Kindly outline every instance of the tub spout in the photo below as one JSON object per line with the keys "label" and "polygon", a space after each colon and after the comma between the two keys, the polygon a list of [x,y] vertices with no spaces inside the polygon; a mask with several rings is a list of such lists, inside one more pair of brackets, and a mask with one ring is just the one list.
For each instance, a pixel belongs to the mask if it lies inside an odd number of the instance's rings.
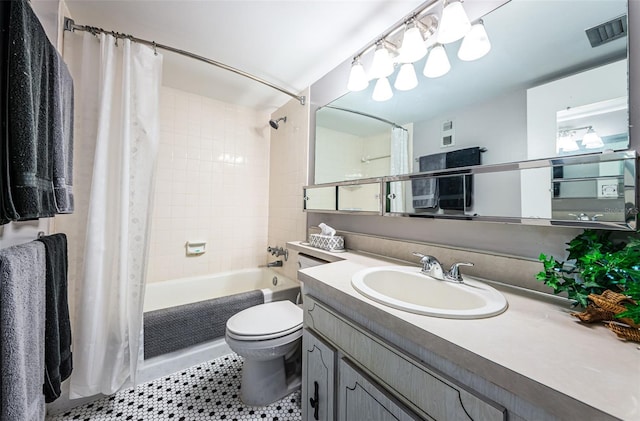
{"label": "tub spout", "polygon": [[283,261],[281,260],[276,260],[276,261],[268,263],[267,266],[268,267],[282,267],[283,265]]}

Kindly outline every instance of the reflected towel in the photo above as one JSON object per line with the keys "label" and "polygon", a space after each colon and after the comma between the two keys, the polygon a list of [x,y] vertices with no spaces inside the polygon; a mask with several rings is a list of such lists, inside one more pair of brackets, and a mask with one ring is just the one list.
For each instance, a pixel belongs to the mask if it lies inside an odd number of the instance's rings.
{"label": "reflected towel", "polygon": [[40,242],[34,241],[29,243],[0,250],[0,363],[2,374],[0,381],[0,420],[44,420],[45,412],[45,400],[42,391],[44,367],[45,288],[45,246]]}
{"label": "reflected towel", "polygon": [[[412,180],[413,207],[416,209],[425,209],[437,207],[439,194],[438,183],[437,178],[429,178],[427,179]],[[446,163],[446,154],[444,153],[430,155],[419,157],[419,168],[420,172],[431,171],[435,171],[445,169]]]}
{"label": "reflected towel", "polygon": [[[439,207],[443,209],[464,211],[466,208],[471,207],[473,191],[473,176],[469,175],[458,175],[456,176],[446,177],[439,179]],[[481,152],[479,147],[472,147],[446,153],[446,169],[478,165],[481,163]]]}

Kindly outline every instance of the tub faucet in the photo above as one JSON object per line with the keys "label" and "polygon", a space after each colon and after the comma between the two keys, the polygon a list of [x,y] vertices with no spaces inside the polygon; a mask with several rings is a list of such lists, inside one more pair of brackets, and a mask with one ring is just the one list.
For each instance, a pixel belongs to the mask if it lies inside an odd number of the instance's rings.
{"label": "tub faucet", "polygon": [[269,267],[282,267],[283,265],[283,264],[282,260],[276,260],[276,261],[268,263],[266,266]]}
{"label": "tub faucet", "polygon": [[274,247],[268,246],[267,248],[267,252],[276,257],[284,256],[286,262],[288,259],[288,249],[286,249],[282,247]]}
{"label": "tub faucet", "polygon": [[439,280],[451,281],[459,283],[463,283],[464,281],[460,273],[459,266],[473,266],[473,263],[464,262],[454,263],[448,271],[443,270],[441,263],[434,256],[421,254],[413,251],[413,255],[421,258],[420,262],[423,266],[421,272],[424,274]]}

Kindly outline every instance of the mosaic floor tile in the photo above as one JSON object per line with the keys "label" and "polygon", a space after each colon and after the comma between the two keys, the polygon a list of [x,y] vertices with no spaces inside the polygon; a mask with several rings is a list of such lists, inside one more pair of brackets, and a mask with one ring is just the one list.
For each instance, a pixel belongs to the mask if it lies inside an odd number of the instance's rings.
{"label": "mosaic floor tile", "polygon": [[139,385],[135,388],[123,390],[113,395],[73,409],[69,411],[47,417],[46,421],[65,421],[72,420],[93,421],[124,420],[147,421],[174,420],[179,421],[222,420],[238,421],[242,420],[301,421],[300,392],[296,392],[266,407],[254,407],[243,404],[239,397],[241,373],[243,361],[241,357],[233,353],[156,380]]}

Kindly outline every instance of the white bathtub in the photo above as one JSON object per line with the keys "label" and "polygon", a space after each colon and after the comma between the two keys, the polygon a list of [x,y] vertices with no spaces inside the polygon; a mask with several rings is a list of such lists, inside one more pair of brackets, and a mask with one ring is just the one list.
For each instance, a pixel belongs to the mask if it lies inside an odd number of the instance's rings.
{"label": "white bathtub", "polygon": [[[257,268],[233,271],[210,275],[156,282],[147,284],[145,293],[144,310],[146,312],[255,290],[259,290],[263,292],[265,302],[281,300],[290,300],[295,302],[299,292],[299,283],[268,268]],[[221,338],[184,349],[147,359],[139,367],[136,382],[141,383],[161,377],[226,354],[231,352],[223,338]]]}
{"label": "white bathtub", "polygon": [[217,274],[194,277],[150,283],[146,285],[144,312],[221,297],[254,290],[262,290],[266,302],[287,299],[295,300],[297,292],[291,291],[300,287],[298,283],[270,269],[264,268],[256,268],[225,272]]}

